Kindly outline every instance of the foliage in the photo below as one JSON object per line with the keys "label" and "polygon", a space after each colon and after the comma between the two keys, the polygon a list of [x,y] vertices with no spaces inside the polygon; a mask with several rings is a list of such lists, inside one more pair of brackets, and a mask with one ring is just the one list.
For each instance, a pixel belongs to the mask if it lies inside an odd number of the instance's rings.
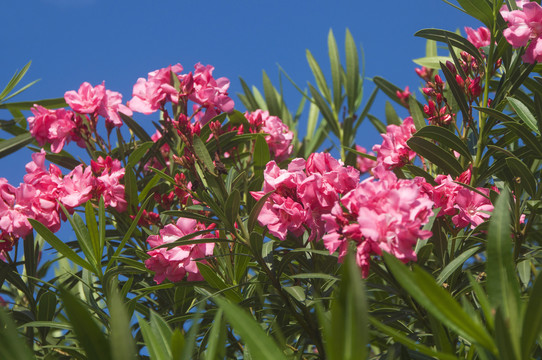
{"label": "foliage", "polygon": [[[523,6],[542,12],[533,2],[460,1],[454,6],[484,23],[487,29],[467,30],[467,39],[457,32],[423,28],[415,35],[427,39],[426,56],[415,60],[423,83],[419,97],[381,77],[371,78],[376,89],[364,100],[365,77],[356,43],[348,30],[345,37],[344,64],[333,31],[328,36],[330,79],[308,49],[307,60],[315,79],[300,91],[301,101],[294,114],[264,71],[262,91],[241,81],[244,92],[238,95],[247,112],[235,111],[227,92],[229,80],[212,76],[213,68],[199,64],[187,74],[179,64],[152,72],[134,85],[134,96],[125,106],[119,93],[86,83],[63,98],[31,102],[6,102],[33,83],[14,91],[29,66],[16,73],[0,96],[0,106],[14,116],[0,125],[11,137],[0,142],[0,157],[27,146],[36,152],[19,189],[0,179],[1,278],[4,306],[0,311],[0,351],[2,359],[241,359],[529,359],[542,357],[541,257],[542,79],[533,44],[540,40],[533,31],[525,44],[512,37],[519,25],[528,32],[532,23],[521,23]],[[365,118],[383,135],[370,155],[355,140]],[[371,113],[379,91],[411,115],[402,121],[391,102],[385,104],[385,123]],[[71,140],[87,152],[88,164],[79,161],[64,148]],[[65,241],[56,235],[63,219],[71,225],[76,241]],[[151,115],[156,132],[150,133],[133,112]],[[34,116],[24,118],[24,110],[31,110]],[[44,159],[55,165],[45,168]]]}

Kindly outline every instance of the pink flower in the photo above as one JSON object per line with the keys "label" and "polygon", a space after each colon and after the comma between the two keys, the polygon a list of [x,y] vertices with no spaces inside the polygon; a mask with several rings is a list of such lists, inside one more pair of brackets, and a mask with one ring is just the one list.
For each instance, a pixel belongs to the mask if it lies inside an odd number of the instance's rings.
{"label": "pink flower", "polygon": [[403,166],[411,161],[417,154],[409,148],[406,141],[411,138],[413,133],[416,131],[413,120],[410,116],[404,119],[402,126],[392,125],[387,126],[387,133],[381,135],[384,140],[381,145],[375,145],[372,150],[377,152],[377,164],[383,164],[387,170]]}
{"label": "pink flower", "polygon": [[127,207],[127,202],[125,199],[125,190],[124,186],[120,181],[124,176],[125,170],[121,165],[119,160],[110,158],[108,155],[104,160],[101,156],[95,161],[91,160],[91,166],[92,170],[95,175],[94,186],[95,196],[99,196],[103,197],[105,206],[110,206],[121,212],[125,211]]}
{"label": "pink flower", "polygon": [[[470,225],[471,229],[473,229],[488,219],[489,219],[494,208],[490,200],[486,197],[476,192],[470,190],[466,188],[463,188],[458,191],[455,201],[456,201],[455,208],[459,209],[459,213],[452,218],[453,224],[460,228]],[[488,196],[489,194],[489,189],[482,188],[478,188],[478,190]]]}
{"label": "pink flower", "polygon": [[156,111],[168,101],[178,102],[178,95],[176,90],[171,85],[171,73],[176,74],[181,72],[184,68],[179,64],[170,66],[148,73],[148,79],[139,78],[133,88],[133,98],[128,102],[128,106],[131,110],[145,114],[150,114]]}
{"label": "pink flower", "polygon": [[[358,170],[362,173],[364,173],[368,172],[376,165],[376,161],[372,160],[368,158],[364,157],[358,155],[356,161],[356,166]],[[364,147],[357,145],[356,146],[356,150],[359,152],[364,153],[375,156],[374,152],[367,153],[367,151]]]}
{"label": "pink flower", "polygon": [[[152,250],[148,252],[151,257],[145,261],[146,267],[155,272],[154,280],[159,284],[167,279],[173,282],[183,281],[186,277],[187,281],[198,281],[203,279],[197,267],[197,262],[206,263],[205,257],[213,256],[214,242],[197,244],[181,245],[168,249],[164,247]],[[211,230],[213,226],[207,227],[193,219],[183,218],[179,218],[176,223],[167,225],[160,231],[160,235],[151,235],[147,240],[150,246],[155,247],[171,243],[196,231],[205,230]],[[210,232],[208,234],[200,235],[193,237],[193,239],[212,239],[217,236]]]}
{"label": "pink flower", "polygon": [[98,114],[104,117],[106,121],[106,126],[110,129],[114,127],[121,127],[123,123],[118,113],[121,112],[126,115],[132,116],[132,112],[129,108],[122,104],[122,96],[120,93],[108,90],[106,90],[106,93],[100,106],[98,109]]}
{"label": "pink flower", "polygon": [[93,114],[98,108],[101,104],[103,99],[105,96],[105,87],[103,83],[94,87],[87,82],[84,82],[80,87],[78,91],[76,92],[73,90],[65,93],[64,97],[69,106],[76,112],[82,114]]}
{"label": "pink flower", "polygon": [[476,30],[469,27],[464,27],[465,31],[467,34],[467,40],[471,42],[477,49],[482,47],[489,46],[491,42],[491,34],[488,28],[484,27],[480,27]]}
{"label": "pink flower", "polygon": [[61,151],[66,142],[70,142],[70,135],[72,131],[76,127],[73,121],[73,113],[64,109],[49,110],[39,105],[35,105],[31,110],[34,116],[28,118],[29,128],[30,132],[41,147],[46,143],[50,143],[52,152],[58,153]]}
{"label": "pink flower", "polygon": [[528,46],[522,58],[525,63],[533,63],[542,61],[542,8],[537,2],[524,2],[522,10],[509,11],[506,9],[501,9],[501,14],[510,26],[502,32],[509,43],[516,48],[528,45]]}
{"label": "pink flower", "polygon": [[359,184],[356,188],[344,195],[330,213],[321,216],[326,223],[326,233],[323,237],[325,247],[332,253],[339,248],[339,258],[341,262],[349,241],[354,242],[357,247],[357,261],[364,277],[368,277],[370,254],[380,255],[384,250],[404,262],[415,260],[416,256],[413,249],[418,239],[425,239],[431,236],[431,232],[422,230],[421,227],[428,222],[433,204],[424,189],[424,181],[418,178],[411,180],[398,180],[392,172],[386,171],[381,178],[370,178]]}
{"label": "pink flower", "polygon": [[62,179],[62,182],[59,187],[59,201],[70,211],[91,199],[94,182],[90,166],[83,169],[83,165],[79,165]]}
{"label": "pink flower", "polygon": [[189,99],[207,109],[204,117],[200,121],[201,124],[205,124],[213,117],[217,115],[221,112],[231,112],[234,107],[234,102],[228,95],[227,91],[230,85],[230,81],[224,77],[215,80],[212,75],[213,69],[215,68],[209,65],[205,66],[199,63],[194,66],[195,70],[189,81],[192,86],[192,90],[189,94]]}
{"label": "pink flower", "polygon": [[293,153],[293,147],[292,143],[294,136],[293,132],[289,130],[288,126],[283,123],[280,118],[274,116],[270,116],[268,111],[257,110],[251,113],[246,112],[245,116],[251,125],[251,132],[256,133],[261,132],[269,134],[265,138],[271,152],[277,162],[280,162],[288,158]]}

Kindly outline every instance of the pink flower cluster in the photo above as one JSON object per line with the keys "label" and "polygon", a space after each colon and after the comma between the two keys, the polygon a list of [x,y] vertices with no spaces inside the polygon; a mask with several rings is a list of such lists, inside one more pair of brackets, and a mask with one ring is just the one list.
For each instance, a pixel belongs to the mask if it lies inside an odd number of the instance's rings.
{"label": "pink flower cluster", "polygon": [[[214,79],[212,75],[214,69],[211,65],[203,66],[198,62],[193,73],[181,74],[183,67],[178,64],[150,72],[147,79],[139,78],[133,88],[133,98],[128,102],[128,106],[134,111],[146,114],[150,114],[164,107],[168,101],[178,105],[181,100],[186,105],[188,100],[195,102],[194,113],[201,114],[198,122],[204,124],[221,112],[232,112],[234,103],[227,93],[230,83],[227,78]],[[180,84],[180,88],[176,89],[172,76],[176,76]]]}
{"label": "pink flower cluster", "polygon": [[127,115],[132,115],[132,111],[122,104],[122,95],[117,92],[107,90],[103,84],[93,87],[85,81],[77,92],[73,90],[65,93],[65,100],[72,110],[60,109],[50,110],[36,104],[31,110],[34,116],[28,117],[29,130],[40,146],[50,142],[52,152],[59,153],[67,143],[74,140],[82,147],[86,147],[82,139],[89,132],[88,128],[83,122],[83,117],[90,115],[91,119],[86,119],[91,126],[95,128],[96,117],[99,115],[105,118],[107,128],[121,127],[123,123],[118,113],[121,112]]}
{"label": "pink flower cluster", "polygon": [[[154,281],[159,284],[167,279],[173,282],[178,282],[186,278],[189,281],[196,281],[203,280],[197,266],[197,262],[206,263],[205,257],[212,256],[215,243],[211,242],[203,243],[176,246],[170,249],[166,247],[161,247],[147,252],[151,257],[145,261],[146,267],[155,272]],[[183,237],[202,230],[211,230],[213,225],[207,227],[193,219],[185,218],[179,218],[175,224],[169,224],[160,230],[159,235],[152,235],[148,237],[147,241],[151,247],[155,248],[167,244],[169,244]],[[210,233],[196,236],[192,239],[211,239],[216,238],[216,234]]]}
{"label": "pink flower cluster", "polygon": [[99,115],[105,118],[106,126],[111,129],[114,127],[120,127],[123,123],[117,112],[121,112],[131,117],[132,112],[129,108],[122,104],[122,94],[106,89],[103,83],[94,87],[87,82],[84,82],[76,93],[74,90],[66,92],[64,97],[69,106],[76,112],[80,114],[84,114]]}
{"label": "pink flower cluster", "polygon": [[346,167],[340,162],[327,153],[314,153],[306,160],[299,158],[293,159],[286,170],[280,169],[274,161],[268,163],[264,172],[264,180],[263,191],[251,192],[252,196],[258,200],[267,193],[274,191],[263,207],[258,218],[261,225],[267,227],[270,233],[280,239],[285,241],[288,232],[300,237],[304,232],[306,227],[311,229],[311,240],[324,234],[324,225],[321,219],[321,215],[330,211],[341,195],[345,194],[354,188],[359,181],[360,175],[359,171],[350,166]]}
{"label": "pink flower cluster", "polygon": [[284,241],[289,233],[299,238],[308,228],[311,233],[308,240],[323,239],[325,247],[332,253],[339,249],[339,260],[344,257],[350,241],[355,242],[358,250],[358,263],[365,277],[368,273],[370,254],[381,254],[383,250],[392,254],[403,261],[415,260],[416,256],[412,249],[418,239],[427,239],[432,233],[420,229],[429,219],[433,202],[425,189],[426,183],[420,177],[413,180],[398,180],[394,174],[381,166],[374,168],[375,176],[360,183],[360,172],[350,166],[346,167],[327,153],[316,153],[310,155],[307,161],[298,158],[291,161],[287,170],[280,169],[273,160],[265,169],[263,191],[250,193],[256,199],[260,199],[265,193],[273,192],[264,205],[258,218],[260,224],[267,227],[269,233]]}
{"label": "pink flower cluster", "polygon": [[387,133],[382,135],[384,140],[381,145],[374,145],[372,149],[377,153],[377,163],[383,165],[386,170],[390,170],[395,168],[404,166],[412,161],[416,155],[416,153],[408,147],[407,142],[416,130],[411,116],[404,119],[402,126],[392,125],[387,126]]}
{"label": "pink flower cluster", "polygon": [[[26,165],[27,173],[24,177],[24,182],[16,188],[9,184],[5,178],[0,178],[0,221],[1,239],[0,250],[10,250],[12,245],[18,238],[26,236],[33,230],[27,218],[33,218],[45,225],[52,233],[60,230],[60,222],[62,211],[58,203],[63,205],[67,210],[71,211],[92,198],[103,196],[106,201],[106,206],[116,207],[118,211],[123,211],[122,204],[124,200],[124,187],[121,185],[114,190],[111,189],[112,184],[104,179],[103,175],[95,177],[92,173],[90,167],[84,168],[82,164],[75,168],[68,174],[63,176],[61,170],[52,163],[47,170],[45,163],[45,153],[42,149],[41,153],[34,153],[32,157],[33,161]],[[117,201],[112,201],[109,195],[112,191],[116,191]],[[123,174],[124,169],[116,171]],[[122,194],[117,192],[122,189]]]}
{"label": "pink flower cluster", "polygon": [[292,143],[294,136],[293,132],[283,123],[281,119],[275,116],[270,116],[268,111],[257,110],[251,113],[247,112],[246,111],[245,116],[251,125],[250,130],[252,133],[256,133],[260,132],[268,134],[265,138],[271,153],[276,161],[280,162],[288,158],[293,153],[293,145]]}
{"label": "pink flower cluster", "polygon": [[450,175],[438,175],[435,180],[438,185],[431,189],[435,206],[442,208],[437,216],[443,216],[445,215],[452,216],[452,221],[456,227],[461,228],[469,226],[474,229],[488,219],[494,208],[489,198],[489,194],[490,190],[486,188],[477,188],[478,192],[473,191],[459,184],[460,183],[470,184],[471,171],[469,168],[454,181]]}
{"label": "pink flower cluster", "polygon": [[376,175],[359,184],[336,202],[330,212],[322,215],[326,233],[323,237],[324,245],[332,253],[339,250],[339,262],[345,257],[350,240],[356,244],[357,263],[361,267],[364,278],[368,276],[370,256],[374,254],[381,255],[384,250],[406,263],[411,260],[416,260],[416,255],[413,248],[418,239],[427,239],[433,234],[429,231],[421,230],[422,226],[427,223],[432,212],[433,202],[424,189],[425,181],[419,177],[412,180],[400,180],[390,171],[386,171],[381,168],[374,168]]}
{"label": "pink flower cluster", "polygon": [[503,35],[510,44],[516,48],[527,46],[525,53],[522,58],[524,62],[529,63],[542,62],[542,8],[538,3],[522,0],[517,3],[519,10],[509,11],[506,5],[501,8],[500,12],[504,20],[508,22],[509,27],[503,31]]}

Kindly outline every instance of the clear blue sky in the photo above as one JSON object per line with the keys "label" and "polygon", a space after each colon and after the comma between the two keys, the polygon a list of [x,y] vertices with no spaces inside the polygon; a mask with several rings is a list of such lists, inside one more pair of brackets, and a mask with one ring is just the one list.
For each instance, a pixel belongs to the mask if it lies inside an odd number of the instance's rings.
{"label": "clear blue sky", "polygon": [[[418,88],[421,84],[414,72],[415,64],[410,60],[424,56],[425,40],[412,36],[418,29],[434,27],[455,30],[464,26],[480,26],[477,22],[439,0],[383,1],[324,0],[254,1],[239,0],[225,1],[163,0],[159,1],[91,0],[8,0],[3,3],[0,19],[3,35],[0,62],[0,87],[4,86],[15,71],[32,59],[32,65],[25,80],[42,80],[13,101],[33,100],[63,96],[65,91],[75,89],[85,80],[95,85],[105,80],[107,88],[123,93],[125,102],[131,98],[132,87],[138,77],[146,77],[147,72],[179,62],[189,71],[198,62],[215,66],[215,77],[228,77],[231,81],[230,93],[239,110],[244,110],[235,94],[240,91],[239,76],[261,88],[261,71],[266,70],[274,83],[278,84],[278,63],[304,88],[307,81],[314,82],[305,58],[305,50],[309,48],[326,73],[328,72],[327,33],[332,28],[342,52],[345,28],[349,28],[357,42],[365,51],[367,77],[382,76],[402,87]],[[0,177],[6,177],[15,187],[22,179],[25,164],[30,160],[30,151],[22,151],[0,162]],[[381,140],[368,122],[357,141],[368,148]],[[289,84],[284,83],[289,106],[294,111],[301,97]],[[383,119],[385,95],[381,93],[371,113]],[[365,95],[367,99],[373,86],[368,80]],[[0,119],[11,118],[8,112],[0,112]],[[66,150],[74,150],[77,146],[71,143]]]}

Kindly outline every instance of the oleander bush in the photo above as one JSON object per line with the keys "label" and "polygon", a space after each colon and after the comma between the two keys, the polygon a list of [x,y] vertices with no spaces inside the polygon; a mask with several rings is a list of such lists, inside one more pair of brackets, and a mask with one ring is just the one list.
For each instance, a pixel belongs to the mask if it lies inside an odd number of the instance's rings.
{"label": "oleander bush", "polygon": [[[541,202],[542,137],[542,7],[535,1],[459,0],[456,8],[484,24],[479,29],[465,28],[464,33],[425,28],[414,35],[427,39],[426,55],[415,60],[421,83],[402,89],[382,77],[363,78],[356,42],[347,30],[344,51],[338,49],[333,32],[328,35],[329,68],[321,66],[308,50],[306,56],[315,80],[300,92],[301,103],[293,112],[265,74],[261,91],[241,81],[243,91],[234,102],[228,78],[216,77],[213,66],[198,64],[189,69],[177,64],[155,70],[136,80],[130,100],[100,84],[84,83],[60,98],[15,103],[12,98],[30,85],[18,87],[29,65],[18,71],[0,95],[0,108],[10,111],[13,119],[0,124],[8,139],[0,141],[0,157],[26,147],[34,151],[25,168],[26,174],[18,186],[0,177],[1,359],[346,359],[537,359],[542,357]],[[371,124],[381,133],[381,140],[369,150],[356,141],[359,130]],[[376,96],[387,96],[384,121],[374,116]],[[61,227],[72,229],[76,241],[68,241],[56,235]],[[365,82],[372,81],[376,89],[364,99]]]}

